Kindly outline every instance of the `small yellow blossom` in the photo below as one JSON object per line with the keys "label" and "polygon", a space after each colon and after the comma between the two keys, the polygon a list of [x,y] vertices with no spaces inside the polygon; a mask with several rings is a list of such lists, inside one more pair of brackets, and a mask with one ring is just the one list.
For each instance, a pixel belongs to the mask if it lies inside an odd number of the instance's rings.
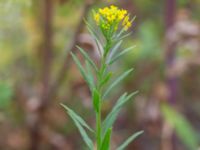
{"label": "small yellow blossom", "polygon": [[100,8],[97,13],[94,14],[94,19],[97,25],[101,27],[101,29],[105,30],[106,31],[110,31],[117,30],[121,24],[124,29],[127,30],[131,27],[131,23],[128,14],[127,16],[127,11],[123,9],[119,9],[119,8],[113,5],[109,6],[111,7]]}
{"label": "small yellow blossom", "polygon": [[131,22],[128,22],[126,23],[124,28],[126,29],[124,30],[128,30],[131,26]]}
{"label": "small yellow blossom", "polygon": [[129,16],[126,16],[123,21],[122,25],[125,26],[129,21]]}

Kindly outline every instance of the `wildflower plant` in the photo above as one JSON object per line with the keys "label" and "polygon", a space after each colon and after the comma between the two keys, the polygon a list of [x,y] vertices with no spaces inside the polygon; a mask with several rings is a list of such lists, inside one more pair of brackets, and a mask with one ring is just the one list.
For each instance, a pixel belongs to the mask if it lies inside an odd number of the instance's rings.
{"label": "wildflower plant", "polygon": [[[61,104],[65,108],[79,130],[81,135],[87,146],[89,150],[110,150],[110,142],[113,125],[120,111],[124,104],[130,100],[137,92],[134,92],[130,94],[126,92],[121,96],[119,98],[108,115],[104,118],[102,118],[102,112],[103,102],[107,99],[108,95],[114,87],[122,81],[126,76],[130,74],[133,69],[127,70],[114,80],[112,80],[113,74],[110,68],[112,64],[118,60],[121,56],[125,54],[135,47],[129,47],[122,51],[118,51],[122,43],[123,39],[130,34],[125,32],[130,28],[134,18],[131,21],[127,11],[112,5],[113,6],[103,8],[93,12],[93,19],[97,27],[100,30],[101,34],[97,33],[93,26],[91,26],[86,20],[87,27],[91,35],[94,39],[98,47],[98,51],[100,56],[100,65],[97,65],[81,47],[77,46],[81,53],[85,59],[85,68],[82,64],[78,58],[72,53],[71,54],[84,79],[88,85],[91,92],[92,98],[93,107],[95,112],[96,118],[96,128],[92,129],[82,118],[71,109],[65,105]],[[128,145],[131,142],[144,131],[139,131],[131,136],[123,143],[116,150],[124,150]],[[88,136],[92,134],[94,140],[93,140]],[[103,36],[104,41],[102,42],[100,36]],[[86,133],[86,129],[87,129],[91,134]]]}

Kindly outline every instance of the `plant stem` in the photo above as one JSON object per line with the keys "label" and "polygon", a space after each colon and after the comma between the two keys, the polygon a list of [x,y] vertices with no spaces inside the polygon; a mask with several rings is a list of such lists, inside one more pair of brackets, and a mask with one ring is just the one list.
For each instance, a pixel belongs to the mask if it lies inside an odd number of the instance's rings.
{"label": "plant stem", "polygon": [[[105,53],[102,58],[101,61],[101,67],[100,67],[98,79],[97,84],[97,89],[100,95],[102,96],[102,87],[104,85],[101,85],[101,83],[104,77],[105,70],[107,70],[106,59],[109,47],[108,47],[110,43],[111,42],[107,42],[106,46],[105,47]],[[101,111],[102,101],[102,97],[101,98],[99,104],[99,112],[96,113],[96,136],[97,146],[97,150],[100,150],[102,141],[102,137],[101,132],[102,134],[101,123]]]}
{"label": "plant stem", "polygon": [[100,112],[98,113],[97,114],[97,118],[96,116],[97,120],[97,150],[100,150],[101,144],[101,112]]}
{"label": "plant stem", "polygon": [[[100,99],[99,106],[99,112],[97,112],[96,117],[97,131],[96,130],[97,135],[96,140],[97,138],[97,150],[100,150],[101,146],[101,140],[102,142],[101,137],[101,106],[102,104]],[[100,95],[102,95],[101,92],[101,81],[103,77],[103,70],[105,63],[104,59],[103,57],[100,70],[99,75],[97,86],[97,90],[99,91]]]}

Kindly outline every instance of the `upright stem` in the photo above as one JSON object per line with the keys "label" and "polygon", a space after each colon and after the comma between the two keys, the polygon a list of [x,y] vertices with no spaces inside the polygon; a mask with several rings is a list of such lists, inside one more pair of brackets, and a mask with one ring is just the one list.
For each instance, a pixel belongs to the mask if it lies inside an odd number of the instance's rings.
{"label": "upright stem", "polygon": [[[101,111],[95,115],[98,115],[96,116],[97,122],[97,150],[100,150],[101,144]],[[101,109],[101,108],[100,107],[100,109]]]}
{"label": "upright stem", "polygon": [[[101,132],[102,134],[101,123],[101,112],[102,100],[102,96],[100,99],[99,108],[99,112],[96,113],[96,134],[97,146],[97,150],[100,150],[102,141],[102,136]],[[106,62],[106,58],[107,54],[102,56],[101,65],[99,72],[99,74],[97,84],[97,89],[100,95],[101,97],[102,95],[102,87],[101,82],[103,79],[105,70],[107,69]],[[107,42],[106,47],[108,47],[107,44],[108,44]]]}

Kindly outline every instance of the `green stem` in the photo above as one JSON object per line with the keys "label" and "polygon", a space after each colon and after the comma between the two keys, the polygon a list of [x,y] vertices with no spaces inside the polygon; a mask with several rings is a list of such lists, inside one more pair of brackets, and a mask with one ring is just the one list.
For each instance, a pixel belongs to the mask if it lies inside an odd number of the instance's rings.
{"label": "green stem", "polygon": [[102,142],[101,137],[101,112],[97,113],[97,118],[96,116],[97,120],[97,150],[100,150],[101,146],[101,140]]}
{"label": "green stem", "polygon": [[[102,137],[101,132],[102,134],[101,121],[101,112],[102,100],[101,98],[99,105],[99,112],[96,113],[96,136],[97,146],[97,150],[100,150],[102,141]],[[102,94],[102,87],[101,83],[103,79],[104,75],[104,72],[107,68],[106,64],[106,60],[108,49],[109,43],[107,43],[106,46],[105,50],[106,54],[102,57],[100,70],[99,71],[99,75],[97,85],[97,89],[100,94],[101,96]]]}
{"label": "green stem", "polygon": [[[102,104],[100,99],[99,108],[99,112],[97,112],[96,117],[96,122],[97,126],[96,128],[97,132],[96,130],[97,138],[96,136],[97,144],[97,150],[100,150],[101,146],[101,140],[102,142],[101,135],[101,106]],[[100,69],[98,82],[97,87],[98,92],[99,90],[100,95],[102,95],[101,92],[101,81],[103,77],[103,70],[105,62],[104,63],[104,59],[103,57],[101,67]]]}

